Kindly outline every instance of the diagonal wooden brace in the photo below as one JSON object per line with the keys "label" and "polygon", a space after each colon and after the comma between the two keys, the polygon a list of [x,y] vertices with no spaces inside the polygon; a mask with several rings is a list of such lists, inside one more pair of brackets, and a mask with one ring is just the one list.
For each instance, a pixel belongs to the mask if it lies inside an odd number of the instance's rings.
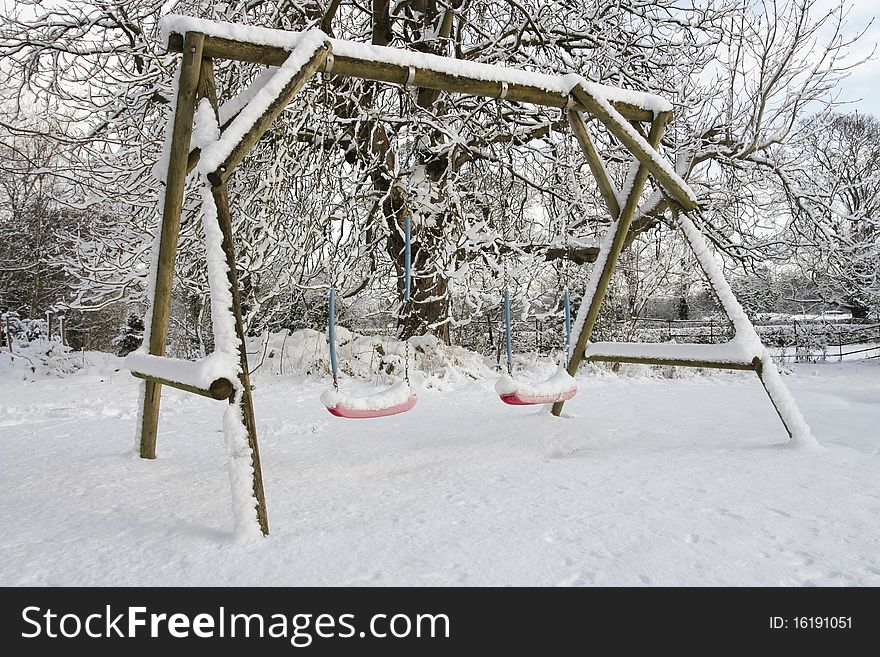
{"label": "diagonal wooden brace", "polygon": [[251,150],[256,143],[269,128],[294,97],[317,72],[322,69],[327,58],[331,53],[331,44],[327,42],[317,49],[314,54],[306,63],[290,80],[264,113],[259,117],[236,145],[226,159],[212,172],[208,174],[208,179],[214,187],[224,184],[235,168]]}
{"label": "diagonal wooden brace", "polygon": [[[647,180],[649,169],[640,162],[628,196],[616,224],[612,224],[609,230],[615,230],[614,238],[604,263],[597,287],[591,299],[581,301],[590,303],[587,315],[572,351],[567,370],[574,377],[583,359],[586,346],[596,322],[612,276],[622,250],[625,244],[629,228],[639,204],[639,198]],[[648,140],[652,148],[657,148],[670,116],[669,112],[660,115],[652,122]],[[564,402],[556,402],[552,408],[552,412],[556,417],[561,414]]]}
{"label": "diagonal wooden brace", "polygon": [[[587,91],[584,87],[579,85],[573,88],[571,93],[578,103],[585,107],[588,112],[598,118],[605,126],[654,178],[663,189],[686,211],[694,210],[697,205],[693,196],[677,177],[670,175],[669,169],[662,164],[656,151],[658,143],[651,142],[650,138],[646,141],[626,123],[624,117],[608,104],[600,101]],[[654,123],[662,117],[665,113],[660,113]],[[664,123],[671,117],[666,116]]]}

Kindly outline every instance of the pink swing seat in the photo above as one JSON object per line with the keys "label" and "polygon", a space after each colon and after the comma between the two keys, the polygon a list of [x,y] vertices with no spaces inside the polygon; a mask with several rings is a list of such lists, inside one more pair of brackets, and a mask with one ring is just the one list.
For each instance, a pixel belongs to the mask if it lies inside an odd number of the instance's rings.
{"label": "pink swing seat", "polygon": [[576,380],[561,366],[554,375],[544,381],[535,383],[518,381],[505,372],[496,383],[495,389],[504,403],[511,405],[526,405],[549,404],[568,400],[574,397],[577,392]]}
{"label": "pink swing seat", "polygon": [[332,388],[322,393],[321,400],[331,414],[337,417],[356,419],[376,418],[394,415],[408,411],[414,407],[417,401],[417,396],[408,382],[400,381],[387,389],[378,391],[364,396],[347,396]]}

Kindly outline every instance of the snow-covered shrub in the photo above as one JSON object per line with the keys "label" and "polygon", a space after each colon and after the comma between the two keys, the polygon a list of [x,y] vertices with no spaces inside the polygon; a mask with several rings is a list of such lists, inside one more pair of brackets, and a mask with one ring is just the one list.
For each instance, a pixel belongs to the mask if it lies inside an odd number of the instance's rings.
{"label": "snow-covered shrub", "polygon": [[5,346],[0,353],[0,376],[12,376],[25,380],[33,380],[45,377],[62,377],[77,371],[86,364],[81,354],[63,345],[57,340],[50,340],[38,338],[26,342],[22,340],[15,341],[12,353]]}

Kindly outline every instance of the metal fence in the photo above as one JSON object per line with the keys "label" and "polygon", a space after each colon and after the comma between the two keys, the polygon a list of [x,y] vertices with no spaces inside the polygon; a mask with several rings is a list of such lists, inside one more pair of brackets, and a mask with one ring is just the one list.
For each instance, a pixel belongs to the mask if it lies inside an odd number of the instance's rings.
{"label": "metal fence", "polygon": [[[782,316],[772,319],[759,319],[752,322],[763,343],[774,349],[778,357],[798,361],[815,361],[833,358],[843,361],[846,357],[875,358],[880,356],[880,322],[876,319],[798,319],[791,316]],[[724,317],[712,317],[695,320],[674,320],[662,318],[641,317],[625,321],[601,319],[596,328],[596,340],[660,343],[665,342],[711,344],[724,342],[734,337],[733,325]],[[536,352],[540,354],[558,353],[563,344],[562,321],[555,317],[513,321],[513,337],[514,351],[521,353]],[[499,356],[503,347],[503,325],[498,319],[488,316],[452,330],[453,343],[488,355]]]}

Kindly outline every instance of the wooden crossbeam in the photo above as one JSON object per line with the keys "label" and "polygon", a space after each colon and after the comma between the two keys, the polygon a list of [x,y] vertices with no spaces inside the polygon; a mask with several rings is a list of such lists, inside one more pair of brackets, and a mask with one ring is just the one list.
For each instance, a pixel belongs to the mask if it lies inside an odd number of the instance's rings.
{"label": "wooden crossbeam", "polygon": [[586,355],[585,360],[589,362],[612,362],[657,365],[670,365],[675,366],[753,371],[757,369],[758,358],[751,362],[740,361],[740,362],[693,359],[613,355],[601,355]]}
{"label": "wooden crossbeam", "polygon": [[215,400],[228,400],[234,394],[234,387],[231,381],[225,378],[219,378],[213,381],[208,388],[202,388],[155,376],[150,374],[137,371],[130,371],[133,376],[153,383],[171,387],[203,396]]}
{"label": "wooden crossbeam", "polygon": [[[498,97],[502,95],[502,84],[495,81],[478,79],[423,67],[416,67],[411,83],[414,87],[486,97]],[[205,36],[204,56],[229,59],[279,67],[291,53],[287,49],[213,36]],[[335,54],[332,72],[333,76],[358,78],[404,85],[409,81],[410,70],[408,66],[373,61]],[[569,96],[526,84],[508,84],[505,100],[558,108],[568,107]],[[628,120],[648,122],[655,118],[653,112],[629,103],[612,101],[613,107]],[[181,34],[171,33],[167,46],[169,51],[182,52],[183,42]],[[586,107],[577,104],[574,109],[586,112]]]}

